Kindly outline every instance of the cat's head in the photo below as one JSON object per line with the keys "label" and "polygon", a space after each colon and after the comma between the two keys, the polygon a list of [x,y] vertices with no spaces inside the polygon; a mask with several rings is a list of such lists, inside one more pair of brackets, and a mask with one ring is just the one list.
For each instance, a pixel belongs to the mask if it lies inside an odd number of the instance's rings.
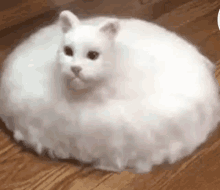
{"label": "cat's head", "polygon": [[63,39],[62,44],[59,50],[59,61],[61,65],[61,73],[66,76],[72,88],[77,90],[82,89],[96,85],[98,85],[108,80],[112,73],[114,66],[114,42],[116,37],[119,30],[119,23],[118,19],[108,19],[97,26],[91,25],[86,25],[81,22],[74,14],[69,11],[64,11],[60,13],[59,19],[63,34]]}

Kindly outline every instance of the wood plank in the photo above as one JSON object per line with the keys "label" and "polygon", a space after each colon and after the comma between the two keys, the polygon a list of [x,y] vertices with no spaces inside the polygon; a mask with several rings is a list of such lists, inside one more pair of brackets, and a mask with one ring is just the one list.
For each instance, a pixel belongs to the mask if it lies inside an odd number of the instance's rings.
{"label": "wood plank", "polygon": [[[3,10],[5,11],[0,11],[0,30],[5,29],[3,28],[9,27],[16,24],[20,23],[30,18],[49,10],[50,8],[48,5],[48,1],[46,0],[34,0],[36,1],[29,0],[25,0],[18,6],[7,9]],[[0,4],[4,3],[4,1],[3,0]],[[13,1],[10,2],[13,4]]]}
{"label": "wood plank", "polygon": [[167,13],[155,20],[155,22],[170,29],[170,30],[174,30],[174,29],[193,21],[197,18],[201,17],[209,13],[214,10],[218,7],[220,6],[220,1],[218,0],[198,0],[200,1],[193,0],[195,1],[191,1],[178,7],[169,13]]}
{"label": "wood plank", "polygon": [[115,174],[111,176],[106,180],[100,184],[96,187],[95,186],[94,190],[103,190],[103,189],[107,190],[111,190],[115,189],[120,190],[129,185],[131,180],[135,177],[135,176],[136,175],[128,172],[123,172],[119,174]]}
{"label": "wood plank", "polygon": [[181,6],[186,3],[192,1],[190,0],[154,0],[140,0],[142,5],[144,5],[141,10],[137,11],[139,12],[139,15],[137,15],[147,20],[154,20],[158,18],[166,13],[168,13],[173,10],[180,6]]}
{"label": "wood plank", "polygon": [[209,36],[212,35],[213,31],[214,33],[218,31],[219,31],[217,24],[217,17],[219,8],[214,9],[216,10],[211,11],[207,14],[197,18],[196,19],[181,26],[176,28],[175,31],[176,32],[181,35],[186,36],[187,36],[187,39],[194,43],[198,45],[198,44]]}
{"label": "wood plank", "polygon": [[215,62],[217,62],[220,58],[220,53],[219,55],[220,49],[220,45],[219,47],[220,39],[220,32],[218,29],[217,31],[213,31],[213,33],[205,39],[198,44],[200,46],[198,47],[203,47],[202,50],[202,52],[206,54],[209,58]]}
{"label": "wood plank", "polygon": [[[18,1],[18,2],[11,0],[9,0],[7,4],[8,7],[5,9],[0,11],[0,30],[4,29],[13,25],[15,25],[25,21],[26,20],[50,10],[58,6],[61,6],[74,1],[74,0],[26,0]],[[5,1],[1,1],[0,3],[0,7],[2,7],[6,6]]]}

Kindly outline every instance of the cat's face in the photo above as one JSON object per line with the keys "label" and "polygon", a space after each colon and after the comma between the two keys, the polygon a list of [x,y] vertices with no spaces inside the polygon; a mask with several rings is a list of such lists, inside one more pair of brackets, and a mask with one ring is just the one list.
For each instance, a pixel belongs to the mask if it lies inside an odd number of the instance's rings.
{"label": "cat's face", "polygon": [[62,24],[63,34],[64,32],[62,46],[60,47],[59,54],[59,59],[61,66],[61,72],[66,78],[69,82],[71,87],[76,90],[83,89],[94,85],[98,85],[108,79],[111,74],[114,67],[114,38],[117,32],[118,26],[115,21],[107,22],[104,23],[98,27],[90,25],[90,26],[81,24],[79,20],[70,12],[63,11],[67,14],[61,13],[60,19]]}

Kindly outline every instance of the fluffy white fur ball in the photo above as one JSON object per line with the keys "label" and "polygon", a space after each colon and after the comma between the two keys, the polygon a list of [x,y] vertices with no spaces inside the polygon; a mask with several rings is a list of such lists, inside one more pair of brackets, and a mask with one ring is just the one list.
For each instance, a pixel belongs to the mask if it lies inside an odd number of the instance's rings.
{"label": "fluffy white fur ball", "polygon": [[191,154],[208,136],[216,128],[220,118],[219,87],[214,75],[215,67],[207,58],[200,54],[196,48],[176,35],[154,24],[136,19],[124,19],[103,17],[81,20],[69,11],[63,11],[57,22],[38,31],[22,43],[10,54],[5,62],[5,68],[2,76],[0,98],[1,107],[0,114],[7,127],[14,132],[14,138],[18,141],[22,140],[34,147],[39,154],[46,148],[52,157],[65,158],[73,157],[84,162],[96,162],[96,168],[114,171],[122,171],[127,170],[140,173],[150,171],[154,165],[162,164],[165,160],[172,164],[187,155]]}

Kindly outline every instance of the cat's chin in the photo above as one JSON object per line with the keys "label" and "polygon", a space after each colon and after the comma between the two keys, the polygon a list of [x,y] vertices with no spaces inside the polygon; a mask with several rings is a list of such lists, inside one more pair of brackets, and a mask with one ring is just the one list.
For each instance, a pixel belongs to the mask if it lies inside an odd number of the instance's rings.
{"label": "cat's chin", "polygon": [[88,84],[87,84],[83,81],[78,78],[74,78],[76,79],[72,79],[69,84],[69,88],[75,90],[76,91],[80,90],[84,90],[84,89],[88,88]]}

